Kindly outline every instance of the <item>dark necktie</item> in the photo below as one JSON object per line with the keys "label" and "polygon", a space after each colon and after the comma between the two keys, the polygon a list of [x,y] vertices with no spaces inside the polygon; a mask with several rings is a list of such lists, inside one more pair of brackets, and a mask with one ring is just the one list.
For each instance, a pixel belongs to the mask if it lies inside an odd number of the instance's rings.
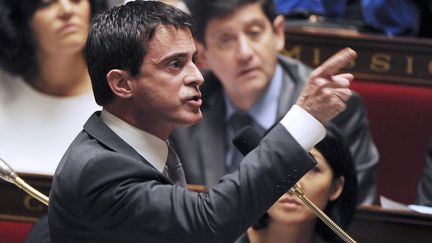
{"label": "dark necktie", "polygon": [[232,115],[228,122],[228,124],[233,133],[231,137],[230,138],[228,146],[231,151],[231,158],[228,158],[228,162],[227,164],[226,171],[227,173],[231,173],[236,170],[239,166],[241,160],[242,160],[243,156],[235,147],[231,142],[232,139],[238,132],[242,128],[248,125],[253,125],[254,122],[252,117],[247,113],[245,113],[237,112]]}
{"label": "dark necktie", "polygon": [[172,179],[173,182],[177,185],[179,185],[185,187],[186,185],[185,175],[183,170],[182,165],[176,153],[173,148],[169,145],[168,146],[168,156],[167,160],[163,173]]}

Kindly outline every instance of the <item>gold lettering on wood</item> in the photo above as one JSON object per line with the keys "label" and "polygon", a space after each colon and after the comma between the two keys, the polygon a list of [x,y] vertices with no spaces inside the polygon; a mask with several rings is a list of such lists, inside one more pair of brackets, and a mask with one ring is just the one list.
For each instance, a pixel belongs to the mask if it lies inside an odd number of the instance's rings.
{"label": "gold lettering on wood", "polygon": [[412,56],[406,56],[406,62],[407,64],[406,69],[406,73],[411,75],[412,74],[414,73],[413,68],[413,66],[414,60]]}
{"label": "gold lettering on wood", "polygon": [[429,74],[432,74],[432,59],[430,62],[429,60],[428,67]]}
{"label": "gold lettering on wood", "polygon": [[391,69],[391,63],[390,65],[391,60],[391,56],[387,54],[381,53],[377,53],[373,55],[372,56],[371,58],[370,69],[373,71],[382,73],[387,72]]}
{"label": "gold lettering on wood", "polygon": [[313,66],[319,66],[321,64],[320,55],[321,57],[321,52],[320,48],[313,48],[313,62],[312,60]]}

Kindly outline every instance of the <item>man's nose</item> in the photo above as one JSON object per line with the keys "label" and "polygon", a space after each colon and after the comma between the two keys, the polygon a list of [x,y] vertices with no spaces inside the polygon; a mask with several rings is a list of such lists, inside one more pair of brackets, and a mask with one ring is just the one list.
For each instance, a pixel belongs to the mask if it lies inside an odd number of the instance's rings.
{"label": "man's nose", "polygon": [[199,86],[203,84],[204,80],[203,76],[201,72],[197,66],[193,63],[194,64],[191,64],[187,71],[187,74],[185,78],[185,83],[188,84],[195,84]]}
{"label": "man's nose", "polygon": [[240,35],[238,39],[237,55],[237,59],[244,62],[249,60],[253,55],[253,49],[251,41],[246,35]]}

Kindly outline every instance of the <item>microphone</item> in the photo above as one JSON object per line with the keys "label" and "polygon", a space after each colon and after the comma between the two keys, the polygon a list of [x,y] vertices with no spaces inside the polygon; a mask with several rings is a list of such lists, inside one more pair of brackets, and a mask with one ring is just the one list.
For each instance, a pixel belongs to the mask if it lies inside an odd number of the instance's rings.
{"label": "microphone", "polygon": [[[294,185],[289,191],[299,199],[319,218],[329,227],[341,238],[348,243],[355,243],[357,242],[353,239],[345,232],[333,221],[319,208],[312,202],[311,202],[297,185]],[[244,156],[257,147],[261,139],[261,135],[254,129],[250,126],[244,126],[234,137],[232,142],[236,147]]]}
{"label": "microphone", "polygon": [[258,146],[261,139],[261,136],[252,126],[248,125],[240,129],[238,133],[233,137],[232,142],[239,151],[245,156],[251,151]]}
{"label": "microphone", "polygon": [[48,197],[38,191],[34,188],[32,187],[19,177],[15,172],[5,161],[0,158],[0,178],[13,184],[20,188],[33,197],[42,203],[48,206],[49,201]]}

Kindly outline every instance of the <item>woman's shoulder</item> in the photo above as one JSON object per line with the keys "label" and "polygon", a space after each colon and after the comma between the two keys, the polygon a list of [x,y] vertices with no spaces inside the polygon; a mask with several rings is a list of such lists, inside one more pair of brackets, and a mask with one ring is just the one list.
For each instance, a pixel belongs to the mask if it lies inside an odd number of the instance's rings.
{"label": "woman's shoulder", "polygon": [[23,90],[22,89],[23,84],[24,86],[24,80],[20,77],[12,74],[8,72],[3,69],[0,69],[0,93],[2,97],[7,94],[11,95],[15,93],[15,91]]}

